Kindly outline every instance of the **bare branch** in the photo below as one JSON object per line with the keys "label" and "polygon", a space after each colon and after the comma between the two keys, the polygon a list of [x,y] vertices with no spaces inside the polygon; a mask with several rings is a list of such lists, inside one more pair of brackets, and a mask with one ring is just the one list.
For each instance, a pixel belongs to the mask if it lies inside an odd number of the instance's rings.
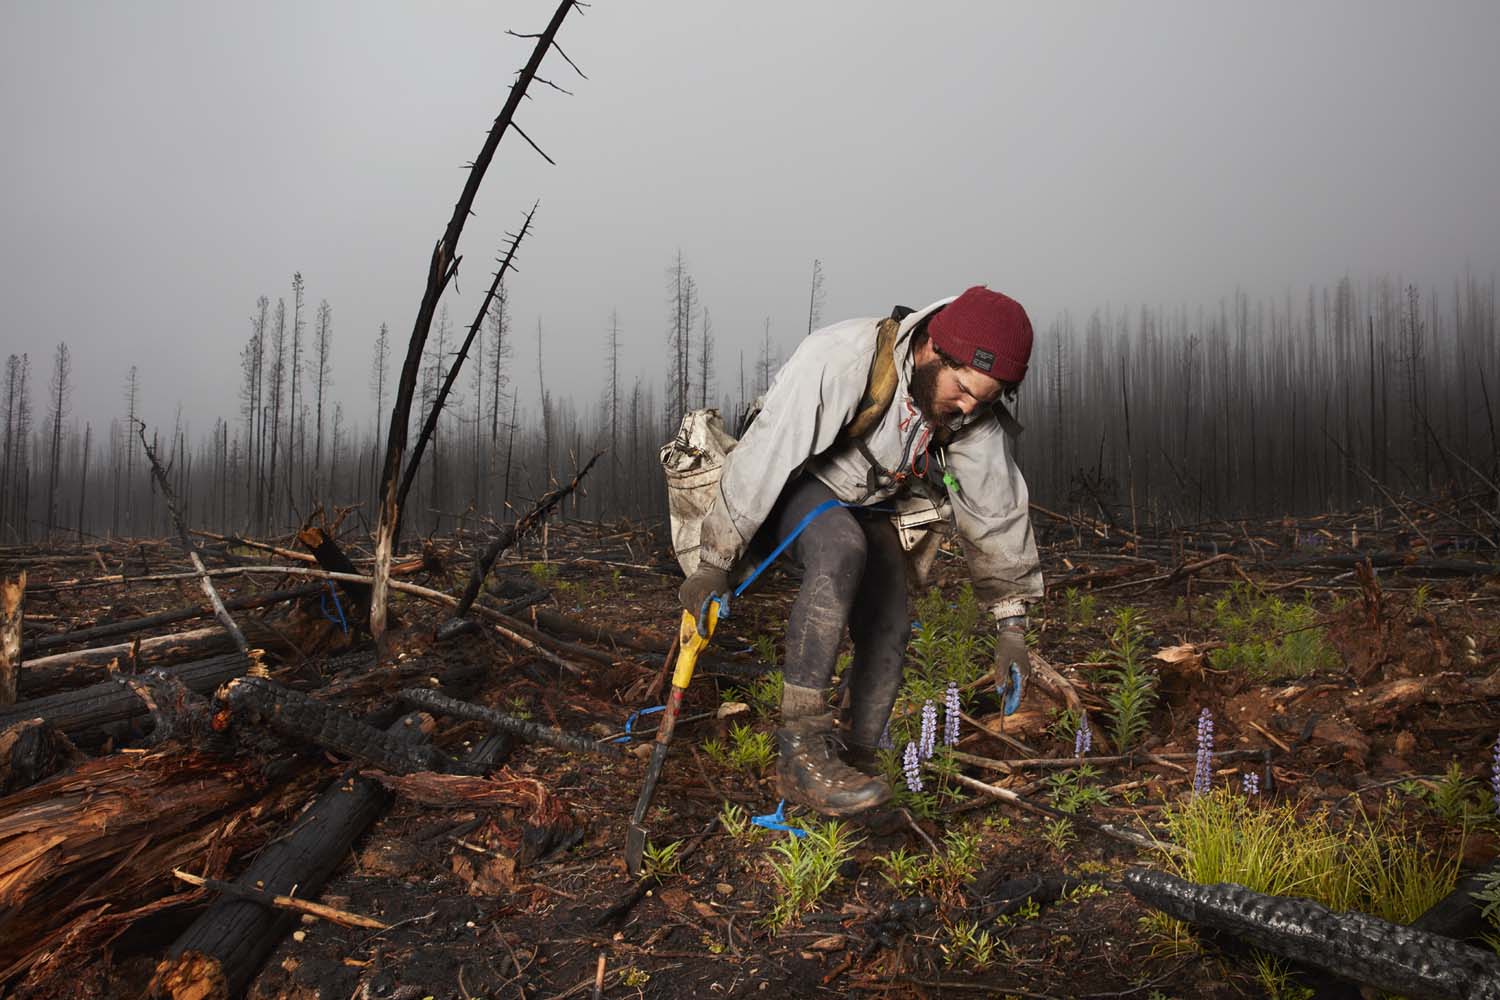
{"label": "bare branch", "polygon": [[552,166],[557,164],[542,150],[536,144],[516,123],[512,122],[511,127],[540,155]]}

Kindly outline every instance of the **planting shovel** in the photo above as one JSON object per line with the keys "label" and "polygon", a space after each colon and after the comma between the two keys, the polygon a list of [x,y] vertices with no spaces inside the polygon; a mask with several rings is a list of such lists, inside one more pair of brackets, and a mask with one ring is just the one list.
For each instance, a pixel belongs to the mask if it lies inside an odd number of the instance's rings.
{"label": "planting shovel", "polygon": [[720,608],[719,599],[708,600],[705,616],[704,629],[700,631],[697,620],[691,612],[684,610],[679,627],[679,647],[670,691],[652,750],[641,792],[632,817],[626,840],[625,859],[628,871],[633,876],[640,874],[647,837],[644,820],[652,802],[685,692],[690,683],[698,656],[708,645],[718,620]]}

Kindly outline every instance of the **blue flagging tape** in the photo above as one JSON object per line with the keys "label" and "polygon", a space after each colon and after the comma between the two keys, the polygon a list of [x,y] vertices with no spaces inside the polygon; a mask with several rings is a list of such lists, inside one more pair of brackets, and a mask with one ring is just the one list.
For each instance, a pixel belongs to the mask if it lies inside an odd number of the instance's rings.
{"label": "blue flagging tape", "polygon": [[636,710],[627,719],[624,726],[624,735],[616,738],[612,742],[618,743],[629,742],[635,737],[634,726],[639,719],[643,716],[665,711],[664,704]]}
{"label": "blue flagging tape", "polygon": [[[326,618],[330,621],[340,625],[345,636],[349,635],[350,630],[339,600],[333,581],[327,581],[327,592],[320,592],[320,607]],[[334,606],[337,613],[337,618],[329,613],[327,599],[331,594]]]}
{"label": "blue flagging tape", "polygon": [[774,813],[753,817],[750,822],[756,826],[771,830],[788,832],[799,838],[806,836],[807,831],[800,827],[790,825],[786,822],[785,809],[785,801],[783,798]]}

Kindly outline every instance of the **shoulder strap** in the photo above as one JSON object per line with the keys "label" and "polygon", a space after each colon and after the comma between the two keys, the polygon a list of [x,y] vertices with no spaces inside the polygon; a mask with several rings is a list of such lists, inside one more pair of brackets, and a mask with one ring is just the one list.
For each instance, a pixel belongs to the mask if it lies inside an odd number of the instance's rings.
{"label": "shoulder strap", "polygon": [[855,417],[840,433],[845,440],[861,438],[876,426],[884,416],[894,397],[898,379],[894,348],[901,322],[913,310],[903,306],[896,306],[890,317],[880,321],[877,330],[876,345],[864,392]]}

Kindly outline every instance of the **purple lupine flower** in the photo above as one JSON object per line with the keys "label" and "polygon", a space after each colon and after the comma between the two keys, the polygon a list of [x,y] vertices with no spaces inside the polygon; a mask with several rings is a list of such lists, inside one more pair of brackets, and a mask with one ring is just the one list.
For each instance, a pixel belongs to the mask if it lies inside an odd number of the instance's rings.
{"label": "purple lupine flower", "polygon": [[1492,770],[1491,785],[1494,795],[1495,806],[1497,814],[1500,814],[1500,738],[1497,739],[1492,752]]}
{"label": "purple lupine flower", "polygon": [[905,749],[903,757],[903,765],[906,783],[909,791],[914,792],[921,792],[923,787],[920,772],[920,762],[919,751],[916,743],[909,741]]}
{"label": "purple lupine flower", "polygon": [[888,750],[894,749],[894,742],[891,733],[889,719],[887,719],[877,745],[879,749]]}
{"label": "purple lupine flower", "polygon": [[1242,775],[1242,790],[1247,797],[1253,797],[1258,796],[1260,792],[1259,781],[1259,775],[1253,772],[1248,772]]}
{"label": "purple lupine flower", "polygon": [[935,752],[937,725],[937,716],[935,704],[929,700],[924,703],[921,715],[921,727],[919,741],[919,748],[920,758],[924,761],[931,758]]}
{"label": "purple lupine flower", "polygon": [[944,745],[952,746],[958,742],[960,725],[960,706],[959,691],[955,682],[950,681],[947,687],[945,696],[944,735]]}
{"label": "purple lupine flower", "polygon": [[1205,793],[1210,790],[1212,776],[1213,732],[1214,726],[1211,712],[1205,707],[1200,713],[1197,729],[1197,755],[1193,786],[1195,794]]}
{"label": "purple lupine flower", "polygon": [[1092,735],[1088,717],[1086,711],[1082,716],[1075,734],[1075,756],[1081,757],[1086,755],[1090,752],[1092,745]]}

